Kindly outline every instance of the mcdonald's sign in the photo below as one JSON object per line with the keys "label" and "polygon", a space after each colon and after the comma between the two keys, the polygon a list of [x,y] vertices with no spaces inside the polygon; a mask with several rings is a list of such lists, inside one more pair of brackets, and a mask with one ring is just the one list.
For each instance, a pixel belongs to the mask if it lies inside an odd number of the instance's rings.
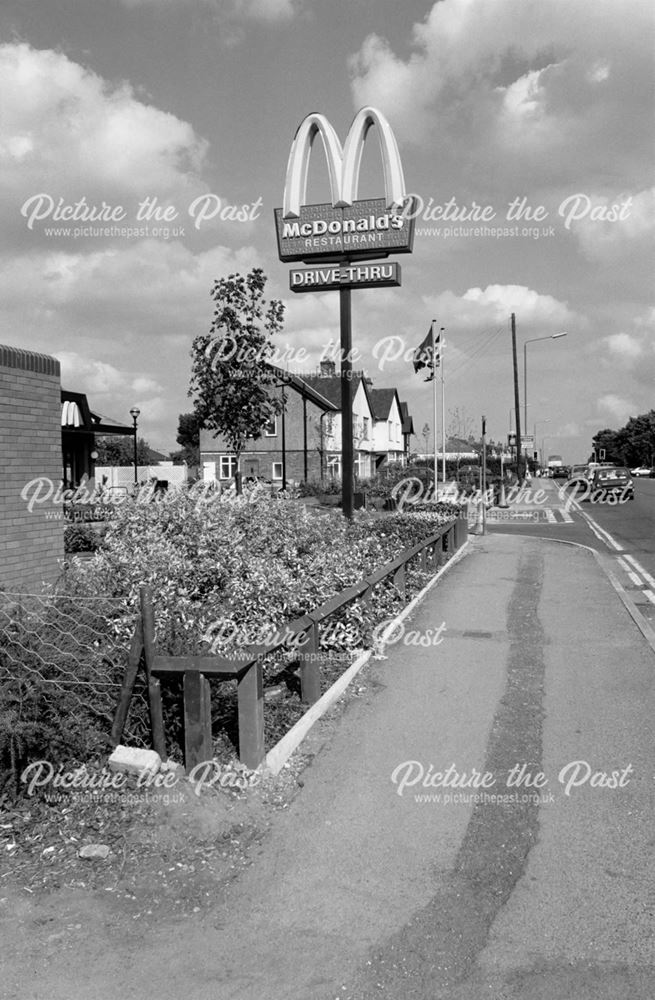
{"label": "mcdonald's sign", "polygon": [[[279,256],[281,261],[362,260],[412,251],[415,215],[411,198],[407,197],[400,155],[391,127],[382,114],[372,107],[363,107],[355,116],[343,147],[334,128],[323,114],[309,114],[299,126],[290,150],[282,208],[275,211]],[[364,142],[372,126],[376,127],[381,151],[386,198],[356,200]],[[321,138],[327,161],[332,200],[331,204],[305,205],[307,178],[312,147],[317,134]]]}

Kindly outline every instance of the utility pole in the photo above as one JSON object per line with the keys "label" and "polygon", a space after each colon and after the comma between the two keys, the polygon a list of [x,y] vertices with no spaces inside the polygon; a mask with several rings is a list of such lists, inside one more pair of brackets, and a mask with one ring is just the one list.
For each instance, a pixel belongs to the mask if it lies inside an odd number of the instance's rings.
{"label": "utility pole", "polygon": [[486,464],[487,460],[486,453],[486,416],[482,415],[482,447],[481,451],[482,457],[481,484],[482,508],[482,533],[485,534],[486,526]]}
{"label": "utility pole", "polygon": [[511,313],[511,327],[513,359],[514,388],[515,406],[516,438],[517,462],[517,477],[520,485],[523,481],[521,473],[521,439],[520,416],[519,384],[517,358],[516,339],[516,329],[515,314]]}
{"label": "utility pole", "polygon": [[340,299],[341,380],[342,470],[342,512],[345,517],[352,520],[353,512],[353,457],[353,439],[352,386],[352,337],[351,314],[351,289],[348,287],[339,289]]}

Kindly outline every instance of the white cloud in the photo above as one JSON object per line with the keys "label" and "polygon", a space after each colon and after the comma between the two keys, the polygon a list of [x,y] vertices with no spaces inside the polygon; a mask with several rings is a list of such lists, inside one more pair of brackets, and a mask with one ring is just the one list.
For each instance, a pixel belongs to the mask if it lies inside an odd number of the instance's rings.
{"label": "white cloud", "polygon": [[655,187],[632,193],[626,193],[618,198],[609,198],[605,196],[583,193],[569,196],[568,203],[563,209],[562,218],[570,220],[570,230],[577,238],[583,252],[588,259],[613,263],[628,254],[644,254],[648,259],[655,236]]}
{"label": "white cloud", "polygon": [[352,90],[355,107],[371,103],[387,113],[398,136],[406,141],[428,146],[439,141],[440,167],[462,182],[468,171],[493,163],[497,181],[531,178],[534,187],[567,184],[584,172],[602,179],[609,188],[613,177],[629,172],[645,178],[652,156],[649,128],[640,129],[639,121],[650,122],[652,111],[652,9],[642,0],[625,0],[619,10],[613,0],[588,0],[544,5],[542,0],[439,0],[413,31],[411,55],[403,60],[380,35],[369,35],[351,61]]}
{"label": "white cloud", "polygon": [[38,50],[25,43],[0,44],[0,87],[3,97],[0,125],[0,186],[5,207],[18,221],[20,207],[26,199],[40,193],[50,194],[56,204],[59,198],[76,201],[84,197],[89,204],[111,203],[113,207],[128,196],[139,200],[154,195],[162,202],[184,191],[188,196],[201,190],[199,175],[205,160],[208,144],[196,135],[191,125],[137,98],[129,83],[113,84],[54,50]]}
{"label": "white cloud", "polygon": [[523,286],[511,285],[490,285],[485,288],[471,288],[458,297],[450,290],[432,298],[425,299],[433,315],[440,317],[440,323],[465,325],[474,323],[489,325],[500,324],[507,325],[512,311],[520,316],[521,327],[524,332],[537,328],[546,332],[562,332],[563,326],[581,322],[580,318],[563,303],[553,297]]}
{"label": "white cloud", "polygon": [[630,415],[634,415],[637,411],[634,403],[611,392],[600,397],[597,401],[597,409],[600,414],[610,418],[619,425],[625,424]]}
{"label": "white cloud", "polygon": [[304,0],[121,0],[122,4],[129,8],[135,8],[143,6],[168,10],[175,6],[184,5],[188,7],[203,7],[217,10],[223,18],[247,21],[262,21],[268,23],[291,20],[302,7]]}
{"label": "white cloud", "polygon": [[608,336],[604,339],[611,354],[630,361],[636,360],[642,356],[644,349],[643,342],[637,338],[625,332],[622,332]]}

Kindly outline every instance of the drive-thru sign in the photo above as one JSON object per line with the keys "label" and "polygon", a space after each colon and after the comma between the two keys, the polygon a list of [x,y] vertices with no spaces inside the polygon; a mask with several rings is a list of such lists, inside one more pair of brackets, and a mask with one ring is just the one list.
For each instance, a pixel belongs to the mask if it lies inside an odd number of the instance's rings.
{"label": "drive-thru sign", "polygon": [[[290,271],[290,287],[293,292],[340,290],[342,455],[343,513],[350,518],[353,508],[353,478],[352,373],[351,289],[400,285],[400,267],[396,264],[371,262],[377,258],[385,258],[393,253],[412,253],[415,217],[413,199],[407,197],[400,155],[394,135],[385,117],[376,108],[364,107],[355,115],[343,147],[335,130],[326,117],[318,112],[308,115],[297,129],[289,155],[282,207],[274,210],[279,257],[282,262],[303,262],[313,266]],[[357,200],[361,159],[367,135],[374,125],[378,136],[382,159],[385,191],[385,198]],[[332,203],[305,205],[310,154],[316,136],[320,136],[326,155]]]}

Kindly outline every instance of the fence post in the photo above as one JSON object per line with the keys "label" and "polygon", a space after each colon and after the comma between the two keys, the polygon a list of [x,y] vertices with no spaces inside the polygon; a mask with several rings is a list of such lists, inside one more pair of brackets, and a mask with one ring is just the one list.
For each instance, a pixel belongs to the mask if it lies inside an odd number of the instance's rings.
{"label": "fence post", "polygon": [[318,622],[314,621],[308,633],[307,640],[304,644],[300,653],[301,691],[301,701],[310,704],[314,703],[321,697],[320,674],[320,668],[318,660],[319,648],[319,627]]}
{"label": "fence post", "polygon": [[239,756],[241,761],[249,768],[253,770],[260,765],[265,755],[264,736],[263,668],[259,658],[247,668],[238,679]]}
{"label": "fence post", "polygon": [[135,630],[130,647],[127,666],[123,679],[119,701],[115,714],[111,732],[111,741],[114,746],[119,745],[127,719],[135,682],[143,651],[143,627],[140,617],[137,621]]}
{"label": "fence post", "polygon": [[183,679],[184,711],[185,767],[188,772],[201,763],[212,759],[213,755],[211,723],[211,711],[209,681],[198,670],[185,670]]}
{"label": "fence post", "polygon": [[148,685],[148,695],[153,747],[164,761],[167,757],[160,683],[152,673],[155,651],[154,641],[155,637],[154,624],[154,614],[152,600],[152,589],[147,586],[140,586],[140,597],[144,655]]}

